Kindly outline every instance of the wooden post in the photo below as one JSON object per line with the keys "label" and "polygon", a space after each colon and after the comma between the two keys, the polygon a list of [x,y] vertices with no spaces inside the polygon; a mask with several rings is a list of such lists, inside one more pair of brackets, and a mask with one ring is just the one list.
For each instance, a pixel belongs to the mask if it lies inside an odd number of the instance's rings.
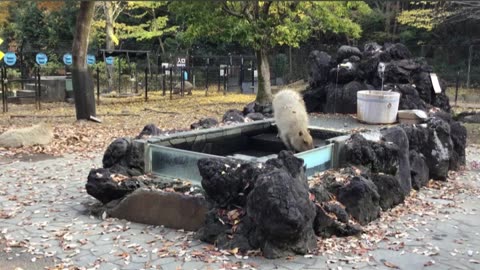
{"label": "wooden post", "polygon": [[[101,104],[100,103],[100,71],[98,65],[96,70],[97,80],[97,105]],[[108,77],[108,74],[107,75]]]}
{"label": "wooden post", "polygon": [[458,88],[459,90],[459,73],[460,73],[458,70],[456,78],[456,83],[455,98],[455,106],[457,106]]}
{"label": "wooden post", "polygon": [[144,77],[145,81],[145,102],[148,101],[148,73],[149,69],[147,68],[145,68],[145,79]]}
{"label": "wooden post", "polygon": [[208,79],[209,67],[207,63],[206,70],[206,74],[205,79],[206,77],[206,85],[205,96],[209,95],[208,94],[208,82],[209,84]]}
{"label": "wooden post", "polygon": [[470,88],[470,79],[471,65],[473,53],[473,45],[470,45],[469,48],[469,54],[468,63],[467,80],[467,88]]}
{"label": "wooden post", "polygon": [[173,93],[173,69],[174,68],[170,67],[170,100],[174,99],[173,98],[172,91]]}

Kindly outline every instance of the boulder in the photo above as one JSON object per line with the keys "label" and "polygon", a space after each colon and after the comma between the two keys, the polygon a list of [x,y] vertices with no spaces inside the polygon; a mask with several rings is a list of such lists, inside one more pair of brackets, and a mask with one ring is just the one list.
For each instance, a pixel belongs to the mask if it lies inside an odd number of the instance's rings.
{"label": "boulder", "polygon": [[[316,204],[316,216],[314,222],[314,230],[316,235],[320,237],[327,238],[333,236],[345,237],[346,236],[357,235],[363,232],[362,228],[358,225],[348,222],[348,215],[344,208],[337,204],[331,203],[325,203],[321,204]],[[331,211],[332,205],[336,211],[337,212]]]}
{"label": "boulder", "polygon": [[400,151],[399,147],[395,144],[382,141],[374,141],[368,140],[359,134],[353,134],[350,139],[346,143],[344,149],[344,155],[347,163],[354,165],[360,165],[365,167],[373,173],[382,173],[396,175],[399,171],[399,167]]}
{"label": "boulder", "polygon": [[405,193],[404,189],[401,185],[401,181],[395,176],[383,174],[373,174],[371,178],[372,182],[374,183],[377,188],[378,193],[380,197],[379,204],[383,211],[385,211],[401,203],[405,200]]}
{"label": "boulder", "polygon": [[351,57],[352,56],[357,56],[361,58],[362,56],[362,54],[360,50],[356,47],[344,45],[342,45],[337,51],[337,63],[341,63],[344,59],[347,59]]}
{"label": "boulder", "polygon": [[413,60],[409,59],[405,59],[403,60],[399,60],[391,61],[386,64],[385,73],[385,82],[400,84],[405,84],[412,83],[412,76],[421,66]]}
{"label": "boulder", "polygon": [[329,81],[333,83],[343,84],[348,83],[355,80],[359,76],[358,63],[346,62],[344,66],[337,67],[330,69],[330,76],[329,74],[330,79]]}
{"label": "boulder", "polygon": [[112,173],[117,173],[125,175],[136,176],[143,174],[144,168],[144,153],[143,144],[133,142],[131,138],[124,137],[115,139],[107,148],[104,154],[102,162],[104,168],[108,168]]}
{"label": "boulder", "polygon": [[365,90],[369,87],[364,84],[357,81],[353,81],[343,85],[338,85],[336,88],[334,84],[327,85],[326,89],[327,91],[327,101],[325,107],[325,112],[330,113],[338,113],[355,114],[357,111],[357,92],[361,90]]}
{"label": "boulder", "polygon": [[434,117],[440,118],[448,123],[450,127],[450,136],[452,140],[453,146],[452,153],[451,153],[449,169],[452,170],[458,170],[462,166],[466,165],[466,156],[465,151],[467,139],[467,131],[465,127],[459,122],[454,120],[451,114],[444,112],[439,111],[433,114]]}
{"label": "boulder", "polygon": [[409,59],[412,58],[412,54],[411,53],[406,46],[400,43],[396,43],[396,44],[386,46],[386,52],[389,53],[392,59],[395,60]]}
{"label": "boulder", "polygon": [[314,235],[313,224],[316,213],[314,204],[310,199],[303,160],[296,158],[291,152],[281,151],[275,159],[268,160],[265,164],[249,163],[238,164],[238,161],[218,159],[202,159],[197,163],[202,177],[202,185],[205,191],[207,199],[212,201],[215,207],[207,215],[205,224],[199,231],[199,237],[204,241],[215,243],[221,249],[239,247],[240,250],[261,249],[266,258],[276,258],[298,253],[304,254],[315,247],[316,239]]}
{"label": "boulder", "polygon": [[217,120],[213,118],[203,118],[198,121],[190,125],[191,129],[205,129],[217,126],[219,124]]}
{"label": "boulder", "polygon": [[207,199],[213,202],[214,205],[219,208],[228,208],[232,205],[243,206],[246,204],[246,195],[244,192],[244,188],[247,184],[242,181],[244,180],[241,167],[242,163],[236,160],[226,159],[209,158],[207,159],[201,159],[197,162],[200,174],[202,177],[201,184],[206,194]]}
{"label": "boulder", "polygon": [[398,160],[399,164],[397,173],[395,181],[399,181],[400,186],[400,190],[402,193],[402,195],[408,195],[412,189],[411,178],[411,171],[409,159],[409,142],[408,137],[406,133],[402,128],[397,126],[397,127],[386,128],[381,130],[382,137],[385,141],[393,143],[398,147]]}
{"label": "boulder", "polygon": [[402,127],[405,131],[409,140],[410,150],[413,150],[423,154],[426,160],[429,170],[429,178],[436,180],[446,180],[453,148],[453,143],[450,134],[450,128],[449,123],[437,117],[428,118],[426,125],[402,125]]}
{"label": "boulder", "polygon": [[223,123],[230,122],[236,122],[241,123],[245,122],[245,119],[242,112],[236,109],[230,109],[223,115],[222,120]]}
{"label": "boulder", "polygon": [[250,113],[245,116],[245,117],[250,119],[254,121],[257,121],[265,119],[265,116],[263,114],[254,112],[255,113]]}
{"label": "boulder", "polygon": [[433,86],[431,82],[430,74],[427,72],[418,72],[420,73],[416,73],[412,74],[413,83],[414,83],[419,94],[422,100],[429,104],[432,104],[432,97],[434,93]]}
{"label": "boulder", "polygon": [[104,204],[111,202],[111,201],[123,198],[126,195],[141,187],[142,183],[135,179],[113,174],[110,170],[102,168],[97,169],[92,169],[89,174],[86,186],[87,193],[97,199]]}
{"label": "boulder", "polygon": [[[190,96],[193,89],[193,84],[188,81],[184,81],[184,94],[185,92],[188,93]],[[173,89],[173,93],[176,94],[182,93],[181,92],[181,84],[179,81],[178,83],[174,85]]]}
{"label": "boulder", "polygon": [[411,84],[389,84],[384,87],[385,90],[392,90],[401,94],[400,97],[399,110],[410,110],[417,109],[425,111],[427,110],[427,105],[424,100],[421,99],[418,92],[415,87]]}
{"label": "boulder", "polygon": [[255,109],[255,101],[248,103],[243,109],[243,115],[245,115],[245,116],[250,113],[254,113],[256,112]]}
{"label": "boulder", "polygon": [[273,108],[271,103],[263,104],[262,104],[255,102],[254,108],[255,112],[261,113],[266,117],[272,117],[273,115]]}
{"label": "boulder", "polygon": [[54,138],[53,129],[49,124],[43,123],[42,123],[28,127],[15,129],[10,129],[0,135],[0,147],[11,148],[15,148],[25,146],[42,145],[46,145],[50,143]]}
{"label": "boulder", "polygon": [[419,189],[427,184],[429,180],[429,169],[424,155],[414,150],[410,150],[409,155],[411,171],[411,174],[412,186],[415,190],[419,190]]}
{"label": "boulder", "polygon": [[375,185],[372,181],[360,176],[357,176],[350,179],[350,181],[344,186],[339,189],[337,200],[346,207],[346,211],[362,225],[364,225],[378,218],[380,214],[381,209],[379,205],[380,200],[380,196]]}
{"label": "boulder", "polygon": [[323,88],[318,88],[314,89],[308,90],[303,93],[303,98],[307,112],[323,112],[324,110],[324,106],[326,102],[326,93]]}
{"label": "boulder", "polygon": [[316,215],[315,206],[309,199],[309,195],[305,175],[301,178],[295,178],[286,170],[277,168],[258,177],[254,188],[248,196],[247,205],[247,213],[254,222],[257,233],[261,234],[264,240],[260,246],[266,258],[277,258],[295,254],[305,254],[310,250],[314,249],[316,245],[316,240],[313,228],[313,222]]}
{"label": "boulder", "polygon": [[108,215],[115,218],[123,219],[134,222],[152,225],[162,226],[175,229],[183,229],[189,231],[195,231],[203,226],[208,209],[208,205],[204,198],[199,196],[190,196],[175,192],[167,192],[144,189],[138,189],[127,195],[117,205],[107,211]]}
{"label": "boulder", "polygon": [[309,84],[311,88],[314,88],[322,86],[327,83],[329,76],[330,69],[332,68],[332,60],[331,56],[327,53],[322,51],[315,50],[310,53],[308,58],[309,74]]}
{"label": "boulder", "polygon": [[150,124],[146,125],[135,139],[141,139],[145,137],[152,136],[158,136],[162,134],[163,133],[162,130],[161,130],[153,124]]}

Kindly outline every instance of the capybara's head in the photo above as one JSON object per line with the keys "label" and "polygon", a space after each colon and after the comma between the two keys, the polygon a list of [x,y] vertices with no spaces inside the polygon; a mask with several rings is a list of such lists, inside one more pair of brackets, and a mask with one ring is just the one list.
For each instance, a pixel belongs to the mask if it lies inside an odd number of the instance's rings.
{"label": "capybara's head", "polygon": [[298,132],[298,137],[294,140],[296,145],[293,147],[297,148],[295,149],[300,152],[309,150],[314,148],[313,143],[313,139],[308,130],[306,129]]}

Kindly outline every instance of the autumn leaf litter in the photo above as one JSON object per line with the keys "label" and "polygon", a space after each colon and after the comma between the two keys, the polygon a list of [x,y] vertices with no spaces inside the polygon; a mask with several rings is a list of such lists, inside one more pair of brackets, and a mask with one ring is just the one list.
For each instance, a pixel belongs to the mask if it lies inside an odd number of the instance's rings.
{"label": "autumn leaf litter", "polygon": [[[32,254],[32,262],[42,257],[54,257],[58,255],[51,249],[52,239],[57,241],[66,256],[54,269],[88,269],[84,267],[75,267],[73,258],[80,253],[80,248],[92,245],[88,236],[98,231],[105,239],[112,240],[115,244],[110,254],[124,260],[125,265],[129,264],[134,256],[145,257],[155,253],[158,258],[172,257],[179,261],[186,262],[196,260],[208,263],[221,263],[224,269],[256,269],[257,265],[247,260],[262,254],[258,251],[253,251],[246,254],[239,254],[238,249],[226,250],[219,250],[210,245],[199,245],[190,231],[173,237],[166,237],[169,231],[161,227],[148,226],[143,232],[150,239],[143,244],[130,242],[136,238],[126,236],[132,224],[109,218],[86,224],[77,220],[60,228],[52,228],[47,222],[32,224],[28,219],[21,222],[18,226],[33,225],[44,232],[39,242],[33,242],[27,237],[19,241],[14,232],[4,228],[0,230],[0,242],[5,244],[4,253],[20,252]],[[0,149],[0,164],[2,156],[8,158],[36,153],[58,156],[72,153],[77,154],[78,158],[90,158],[102,152],[114,138],[125,136],[136,136],[146,124],[153,123],[162,129],[189,128],[191,123],[203,117],[215,117],[219,119],[227,109],[234,107],[239,109],[252,100],[252,96],[235,95],[203,97],[203,93],[198,93],[192,98],[177,99],[172,102],[165,97],[158,96],[146,104],[140,101],[121,104],[103,104],[98,107],[99,113],[118,113],[127,111],[138,116],[126,117],[105,116],[103,124],[84,122],[75,122],[73,118],[41,118],[46,121],[54,124],[55,139],[50,145],[41,147],[37,146],[14,149]],[[472,185],[472,181],[478,183],[480,164],[476,161],[469,161],[468,171],[450,172],[448,182],[431,182],[419,192],[413,191],[404,203],[382,214],[380,218],[364,227],[365,233],[358,237],[318,239],[317,250],[303,257],[324,256],[329,264],[343,263],[354,264],[363,262],[372,263],[380,263],[395,270],[396,265],[387,261],[375,262],[371,252],[385,242],[391,250],[415,253],[427,257],[424,266],[431,266],[435,264],[434,257],[442,252],[438,247],[431,245],[406,250],[405,240],[410,237],[409,230],[417,231],[422,229],[426,223],[437,222],[450,218],[444,204],[435,204],[431,199],[440,199],[446,201],[449,208],[459,208],[461,195],[480,197],[479,185]],[[10,195],[4,188],[0,188],[0,196],[8,198],[9,205],[0,210],[0,219],[7,220],[21,214],[25,206],[34,205],[41,200],[35,186],[44,184],[48,181],[59,181],[59,185],[66,185],[65,179],[53,176],[43,180],[39,174],[32,176],[33,167],[30,172],[16,172],[24,181],[16,184],[17,189],[31,189],[27,196]],[[13,107],[13,112],[0,116],[0,133],[11,127],[26,126],[38,122],[37,118],[10,118],[11,115],[18,114]],[[46,109],[34,112],[35,115],[56,115],[73,114],[73,107],[62,104],[45,104]],[[224,213],[228,220],[235,222],[243,213],[236,211]],[[144,109],[146,107],[155,107],[160,110],[178,112],[178,114],[160,114]],[[470,146],[468,155],[480,156],[479,146]],[[94,269],[106,261],[98,258],[89,269]],[[84,193],[75,198],[58,198],[59,202],[86,197]],[[55,216],[55,207],[47,208],[47,216]],[[145,269],[155,269],[155,265],[146,262]],[[452,250],[449,255],[454,256],[462,251]],[[468,262],[475,265],[480,262],[472,258]],[[476,254],[479,252],[471,250],[468,254]],[[467,210],[459,209],[467,214]]]}

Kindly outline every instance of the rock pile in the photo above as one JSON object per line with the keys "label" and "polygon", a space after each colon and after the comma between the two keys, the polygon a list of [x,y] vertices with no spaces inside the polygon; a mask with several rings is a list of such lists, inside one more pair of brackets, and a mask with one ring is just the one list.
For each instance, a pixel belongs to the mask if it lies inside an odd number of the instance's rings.
{"label": "rock pile", "polygon": [[261,249],[266,258],[275,258],[295,254],[304,254],[314,249],[316,245],[316,239],[315,234],[322,236],[359,234],[360,228],[349,221],[349,217],[342,206],[333,202],[316,200],[314,196],[310,195],[303,161],[295,157],[291,152],[281,151],[277,158],[268,160],[265,164],[245,163],[234,160],[222,160],[213,158],[203,159],[198,162],[198,167],[202,177],[202,186],[205,191],[207,200],[211,202],[214,207],[209,211],[205,224],[198,232],[198,236],[201,240],[214,244],[223,249],[239,248],[241,252],[257,249]]}
{"label": "rock pile", "polygon": [[309,67],[309,87],[304,94],[304,98],[308,112],[341,113],[355,114],[357,107],[357,100],[356,93],[361,90],[381,90],[382,81],[377,71],[379,62],[385,63],[384,80],[384,90],[391,90],[401,93],[399,109],[417,109],[426,110],[433,106],[449,112],[450,107],[448,98],[445,94],[446,84],[440,79],[442,93],[435,95],[429,73],[433,72],[433,68],[422,58],[413,58],[409,50],[402,44],[398,43],[381,46],[376,43],[366,43],[362,51],[356,47],[342,46],[338,49],[336,59],[322,51],[311,51],[308,61]]}

